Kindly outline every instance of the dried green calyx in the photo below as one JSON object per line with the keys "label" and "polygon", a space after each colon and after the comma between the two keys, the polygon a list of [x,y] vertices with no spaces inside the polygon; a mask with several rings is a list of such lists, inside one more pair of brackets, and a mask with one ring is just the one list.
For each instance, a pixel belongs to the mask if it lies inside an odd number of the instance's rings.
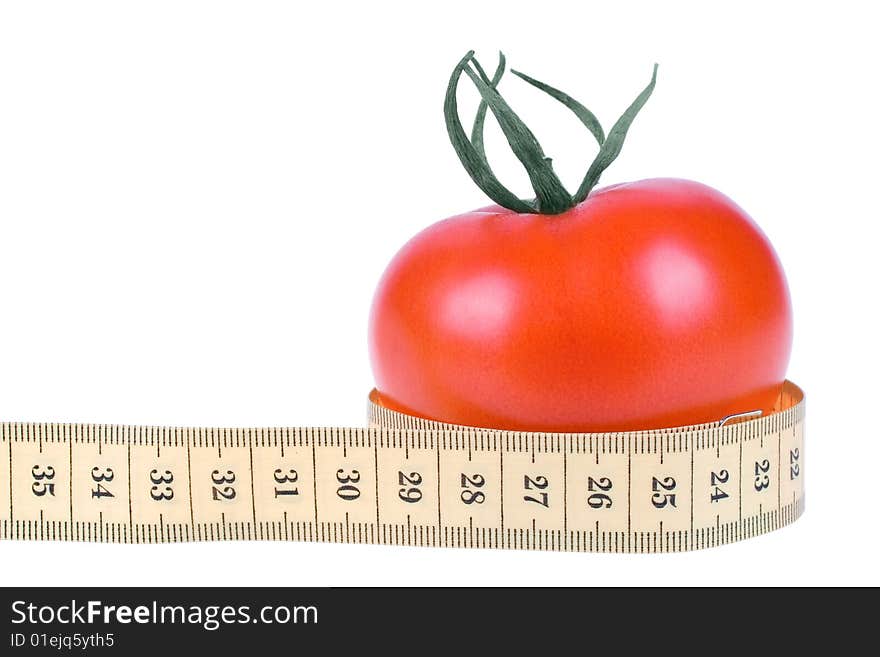
{"label": "dried green calyx", "polygon": [[[582,202],[596,185],[601,174],[617,157],[632,121],[647,101],[655,87],[657,68],[655,63],[651,81],[621,116],[606,136],[597,118],[583,105],[565,93],[517,71],[512,73],[557,100],[571,110],[595,138],[599,146],[599,151],[574,195],[567,191],[552,168],[551,159],[546,156],[533,133],[509,106],[497,89],[506,65],[504,55],[499,53],[499,64],[490,79],[470,50],[455,68],[450,78],[444,104],[444,115],[450,140],[463,165],[477,186],[498,204],[519,213],[559,214]],[[513,152],[525,168],[535,193],[535,198],[527,200],[518,198],[497,179],[488,162],[483,144],[483,131],[487,110],[491,110],[503,132]],[[457,91],[462,74],[466,74],[476,87],[482,97],[469,138],[464,130],[458,113]]]}

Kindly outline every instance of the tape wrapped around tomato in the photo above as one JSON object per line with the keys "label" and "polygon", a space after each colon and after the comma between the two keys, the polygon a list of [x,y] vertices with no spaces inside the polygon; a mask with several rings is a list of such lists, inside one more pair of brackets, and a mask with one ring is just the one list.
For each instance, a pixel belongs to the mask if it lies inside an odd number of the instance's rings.
{"label": "tape wrapped around tomato", "polygon": [[[714,547],[776,530],[797,520],[804,511],[804,392],[791,381],[785,381],[768,414],[742,414],[705,424],[644,431],[589,433],[523,432],[461,426],[424,419],[385,407],[375,388],[370,394],[368,408],[369,427],[382,431],[379,446],[400,447],[399,432],[415,433],[409,449],[437,449],[438,475],[443,467],[462,473],[445,505],[441,503],[437,515],[470,531],[442,531],[442,545],[610,552],[668,552]],[[479,510],[457,504],[455,493],[482,491]],[[443,481],[452,481],[451,471]]]}

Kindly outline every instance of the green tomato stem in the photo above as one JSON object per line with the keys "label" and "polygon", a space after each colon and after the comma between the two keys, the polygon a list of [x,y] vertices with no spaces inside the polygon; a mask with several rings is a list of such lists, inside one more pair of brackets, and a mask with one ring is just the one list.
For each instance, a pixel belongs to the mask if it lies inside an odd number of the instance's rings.
{"label": "green tomato stem", "polygon": [[[585,200],[597,183],[602,173],[619,155],[629,127],[652,93],[656,82],[657,68],[655,63],[650,83],[620,117],[606,137],[601,125],[592,112],[568,94],[517,71],[511,71],[518,77],[552,97],[573,112],[596,140],[600,148],[576,193],[572,195],[567,191],[554,171],[551,159],[545,155],[536,137],[509,105],[497,89],[506,65],[504,55],[499,52],[499,63],[491,80],[470,50],[458,64],[450,77],[444,104],[444,116],[450,140],[461,162],[477,186],[498,204],[519,213],[560,214]],[[520,199],[502,184],[494,174],[486,156],[483,136],[486,114],[492,112],[503,132],[511,149],[526,170],[535,193],[533,201]],[[481,98],[469,140],[464,130],[458,113],[457,98],[458,83],[465,73],[480,93]]]}

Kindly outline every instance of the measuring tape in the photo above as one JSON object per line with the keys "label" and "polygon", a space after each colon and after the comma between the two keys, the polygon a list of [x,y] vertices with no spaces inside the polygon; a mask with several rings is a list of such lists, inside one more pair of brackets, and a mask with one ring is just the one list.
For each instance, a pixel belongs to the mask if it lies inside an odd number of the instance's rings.
{"label": "measuring tape", "polygon": [[186,428],[82,424],[0,423],[0,428],[0,475],[0,539],[151,543],[204,540],[283,540],[609,552],[670,552],[711,547],[768,532],[793,522],[803,511],[803,391],[786,381],[774,412],[762,417],[663,430],[573,434],[524,432],[469,428],[420,419],[383,408],[370,393],[369,428]]}

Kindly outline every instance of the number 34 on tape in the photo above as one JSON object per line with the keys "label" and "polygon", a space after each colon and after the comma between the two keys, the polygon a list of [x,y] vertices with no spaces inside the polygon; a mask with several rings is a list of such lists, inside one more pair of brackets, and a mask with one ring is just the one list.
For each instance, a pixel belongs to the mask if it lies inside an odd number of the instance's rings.
{"label": "number 34 on tape", "polygon": [[787,381],[774,413],[757,419],[654,431],[583,434],[532,433],[466,428],[423,420],[384,409],[371,400],[368,428],[273,428],[233,429],[18,423],[0,423],[0,538],[16,540],[69,540],[115,542],[168,542],[202,540],[289,540],[409,545],[619,552],[667,552],[710,547],[758,535],[791,523],[803,513],[803,392]]}

